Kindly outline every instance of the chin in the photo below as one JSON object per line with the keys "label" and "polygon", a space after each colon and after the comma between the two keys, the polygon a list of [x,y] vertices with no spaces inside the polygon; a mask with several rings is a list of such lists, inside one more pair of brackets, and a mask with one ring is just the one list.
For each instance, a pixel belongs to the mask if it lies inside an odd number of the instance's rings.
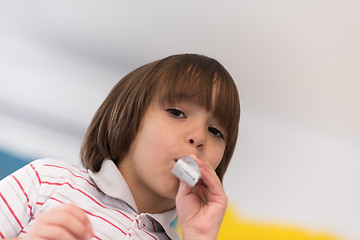
{"label": "chin", "polygon": [[175,200],[179,187],[179,181],[176,181],[174,184],[168,185],[168,189],[165,194],[166,194],[166,197],[170,199]]}

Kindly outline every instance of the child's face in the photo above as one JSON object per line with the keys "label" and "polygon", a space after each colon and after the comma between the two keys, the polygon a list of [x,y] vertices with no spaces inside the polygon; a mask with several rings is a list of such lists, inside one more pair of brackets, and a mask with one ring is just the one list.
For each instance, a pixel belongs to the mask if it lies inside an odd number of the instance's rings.
{"label": "child's face", "polygon": [[178,189],[179,181],[171,172],[176,160],[187,155],[194,155],[201,160],[209,162],[214,169],[218,166],[223,156],[226,145],[226,133],[213,116],[212,113],[197,105],[188,103],[181,103],[173,105],[160,105],[157,101],[153,101],[144,116],[137,134],[132,144],[126,157],[120,161],[119,168],[130,187],[131,191],[136,195],[133,191],[140,190],[145,197],[148,192],[148,197],[160,200],[165,199],[174,201]]}

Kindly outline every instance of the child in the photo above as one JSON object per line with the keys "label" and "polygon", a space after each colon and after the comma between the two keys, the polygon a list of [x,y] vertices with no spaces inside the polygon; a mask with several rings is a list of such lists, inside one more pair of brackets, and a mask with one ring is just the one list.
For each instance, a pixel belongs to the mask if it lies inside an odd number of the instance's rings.
{"label": "child", "polygon": [[[238,94],[232,78],[222,65],[215,60],[204,56],[193,54],[183,54],[168,57],[145,65],[133,71],[118,82],[95,114],[84,139],[81,151],[81,159],[85,169],[54,159],[43,159],[32,162],[0,182],[0,238],[55,239],[179,239],[177,233],[170,225],[177,215],[182,232],[183,239],[216,239],[227,205],[227,200],[221,182],[230,161],[236,143],[240,113]],[[170,173],[178,158],[192,155],[200,167],[202,178],[192,189]]]}

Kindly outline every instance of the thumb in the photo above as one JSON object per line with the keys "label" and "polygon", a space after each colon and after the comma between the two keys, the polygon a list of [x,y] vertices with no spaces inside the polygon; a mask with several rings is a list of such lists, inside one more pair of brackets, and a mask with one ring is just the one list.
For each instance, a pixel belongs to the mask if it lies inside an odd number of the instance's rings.
{"label": "thumb", "polygon": [[176,197],[176,201],[178,201],[187,195],[191,193],[191,189],[185,182],[181,181],[180,182],[178,192]]}
{"label": "thumb", "polygon": [[191,196],[192,191],[190,187],[184,182],[180,181],[180,183],[178,191],[176,198],[176,207],[179,220],[179,222],[181,225],[185,222],[192,218],[194,210],[193,197],[194,196]]}

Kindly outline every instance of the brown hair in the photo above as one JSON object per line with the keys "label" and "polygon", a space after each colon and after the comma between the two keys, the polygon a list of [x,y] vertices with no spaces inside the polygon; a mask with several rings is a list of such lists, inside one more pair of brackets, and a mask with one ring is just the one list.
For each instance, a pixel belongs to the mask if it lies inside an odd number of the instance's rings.
{"label": "brown hair", "polygon": [[158,96],[160,103],[174,103],[182,101],[194,102],[212,112],[226,131],[226,148],[222,159],[216,171],[221,181],[228,166],[234,150],[237,138],[240,113],[240,104],[236,86],[231,76],[221,64],[215,60],[205,56],[194,54],[183,54],[172,56],[141,66],[127,75],[116,84],[95,114],[84,138],[81,150],[81,160],[84,166],[95,172],[100,170],[102,162],[105,158],[111,159],[117,164],[127,153],[136,135],[145,112],[154,96]]}

